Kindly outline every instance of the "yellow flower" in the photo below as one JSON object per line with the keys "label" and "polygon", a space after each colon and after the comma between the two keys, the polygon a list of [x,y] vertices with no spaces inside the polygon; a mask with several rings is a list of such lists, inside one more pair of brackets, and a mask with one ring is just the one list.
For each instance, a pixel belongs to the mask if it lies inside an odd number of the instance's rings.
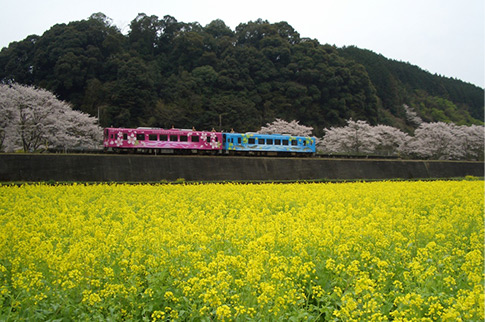
{"label": "yellow flower", "polygon": [[154,311],[151,316],[152,320],[152,321],[163,320],[165,317],[165,313],[166,312],[162,311],[156,310],[158,311]]}
{"label": "yellow flower", "polygon": [[346,320],[484,320],[483,292],[484,187],[481,181],[434,181],[430,182],[360,182],[340,184],[196,184],[174,185],[111,184],[50,186],[39,184],[0,187],[0,302],[6,307],[15,307],[7,313],[12,320],[35,319],[33,307],[44,308],[68,307],[73,319],[96,317],[108,319],[196,320],[200,319],[221,320],[279,320],[322,317]]}

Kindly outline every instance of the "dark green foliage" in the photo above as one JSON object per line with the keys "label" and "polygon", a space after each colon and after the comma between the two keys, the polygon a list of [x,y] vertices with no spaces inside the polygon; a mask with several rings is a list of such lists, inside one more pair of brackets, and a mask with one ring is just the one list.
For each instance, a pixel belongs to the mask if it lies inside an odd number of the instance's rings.
{"label": "dark green foliage", "polygon": [[34,84],[33,68],[34,64],[33,59],[35,51],[36,43],[39,39],[39,36],[31,35],[24,40],[19,42],[12,42],[8,48],[4,48],[0,53],[0,64],[1,68],[0,70],[1,76],[0,80],[3,79],[24,84]]}
{"label": "dark green foliage", "polygon": [[484,117],[484,90],[474,85],[453,79],[431,74],[411,64],[388,59],[369,50],[363,50],[352,46],[339,49],[339,53],[343,56],[364,65],[375,88],[383,108],[389,111],[395,116],[399,117],[403,116],[402,104],[406,104],[412,107],[427,122],[436,122],[441,121],[459,124],[482,124]]}
{"label": "dark green foliage", "polygon": [[402,104],[409,104],[424,120],[453,121],[462,124],[473,123],[483,118],[483,90],[462,82],[432,75],[408,64],[393,62],[373,53],[352,47],[340,49],[303,37],[285,22],[271,24],[261,19],[241,24],[233,31],[220,20],[215,20],[203,28],[197,23],[183,23],[168,15],[161,18],[140,14],[130,23],[130,30],[125,37],[104,14],[98,13],[85,20],[56,25],[41,36],[30,36],[20,42],[14,42],[0,52],[0,82],[12,81],[46,88],[72,104],[75,108],[99,117],[102,126],[146,126],[228,130],[253,131],[277,118],[299,120],[301,124],[314,127],[314,135],[322,136],[324,127],[343,125],[349,118],[367,121],[371,124],[385,123],[406,128]]}

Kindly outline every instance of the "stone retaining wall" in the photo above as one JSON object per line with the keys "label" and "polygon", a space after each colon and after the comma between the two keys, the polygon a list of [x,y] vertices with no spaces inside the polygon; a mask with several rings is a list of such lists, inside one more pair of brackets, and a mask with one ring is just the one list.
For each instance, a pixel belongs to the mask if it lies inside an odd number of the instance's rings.
{"label": "stone retaining wall", "polygon": [[136,182],[155,182],[165,180],[173,181],[182,178],[187,181],[261,180],[268,181],[297,180],[349,180],[360,179],[364,180],[379,179],[416,179],[462,177],[469,175],[480,177],[484,177],[484,162],[385,160],[294,158],[244,157],[214,156],[163,156],[141,155],[98,155],[76,154],[0,154],[0,181],[53,181]]}

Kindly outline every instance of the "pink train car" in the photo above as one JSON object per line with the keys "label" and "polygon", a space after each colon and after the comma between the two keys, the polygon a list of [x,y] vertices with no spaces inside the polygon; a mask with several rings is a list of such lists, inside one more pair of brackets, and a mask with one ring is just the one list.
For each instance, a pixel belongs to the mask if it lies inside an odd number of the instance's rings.
{"label": "pink train car", "polygon": [[222,150],[222,133],[181,129],[142,128],[133,129],[127,128],[104,128],[104,146],[105,150],[119,151],[140,150],[155,151],[159,150],[162,152],[172,150],[176,151],[186,150],[184,151],[194,150],[215,151]]}

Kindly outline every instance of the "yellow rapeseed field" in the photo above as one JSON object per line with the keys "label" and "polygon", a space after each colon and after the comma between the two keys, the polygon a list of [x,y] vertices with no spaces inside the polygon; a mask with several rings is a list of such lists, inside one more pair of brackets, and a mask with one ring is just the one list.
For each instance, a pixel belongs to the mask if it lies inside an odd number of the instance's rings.
{"label": "yellow rapeseed field", "polygon": [[457,321],[484,320],[484,181],[435,181],[431,182],[392,182],[325,184],[267,184],[119,185],[115,184],[50,186],[41,184],[0,187],[0,320],[165,320],[196,321],[291,320]]}

